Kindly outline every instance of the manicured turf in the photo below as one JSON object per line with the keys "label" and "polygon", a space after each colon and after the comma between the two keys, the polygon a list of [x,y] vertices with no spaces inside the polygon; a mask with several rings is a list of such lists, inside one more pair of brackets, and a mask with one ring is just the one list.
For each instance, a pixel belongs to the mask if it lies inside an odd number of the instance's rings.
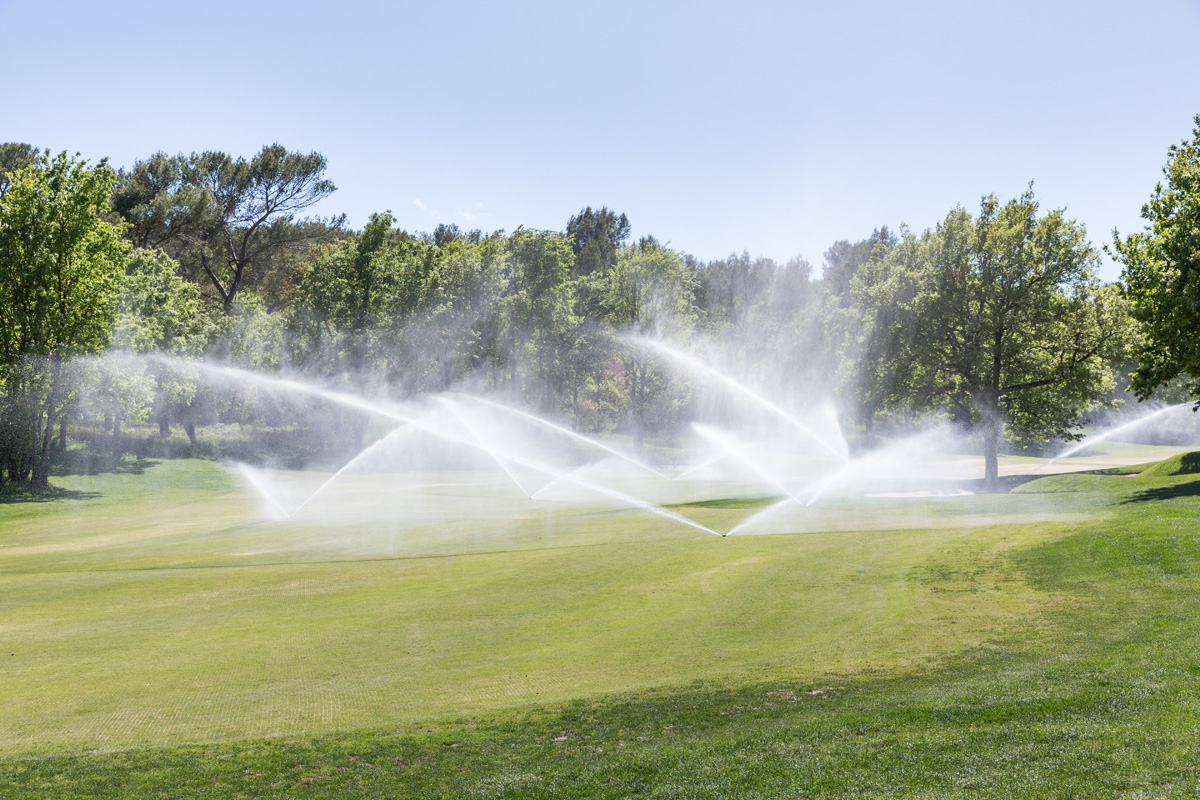
{"label": "manicured turf", "polygon": [[[558,509],[495,525],[492,538],[476,535],[477,519],[428,527],[421,547],[391,537],[371,538],[369,518],[351,518],[341,539],[331,523],[248,524],[255,505],[220,469],[198,461],[150,465],[143,474],[78,478],[68,488],[97,497],[0,507],[0,626],[9,655],[0,668],[6,702],[0,709],[0,792],[15,796],[646,797],[863,796],[1188,796],[1197,792],[1197,584],[1200,483],[1189,477],[1054,476],[1026,485],[1013,496],[863,502],[824,509],[834,532],[719,538],[642,514]],[[716,529],[757,510],[708,504],[677,509]],[[430,554],[450,541],[460,554]]]}

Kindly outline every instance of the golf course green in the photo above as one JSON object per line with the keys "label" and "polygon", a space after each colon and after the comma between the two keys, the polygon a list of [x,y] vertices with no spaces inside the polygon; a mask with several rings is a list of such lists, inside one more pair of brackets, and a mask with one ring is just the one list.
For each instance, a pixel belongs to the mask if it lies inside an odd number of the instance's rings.
{"label": "golf course green", "polygon": [[[1161,465],[1042,477],[1001,495],[830,498],[789,531],[722,537],[632,509],[516,505],[503,489],[457,488],[454,474],[416,488],[403,526],[369,506],[383,490],[378,476],[356,476],[346,489],[361,499],[304,519],[264,522],[253,494],[225,467],[205,460],[147,461],[126,472],[60,477],[51,499],[14,498],[0,509],[0,797],[964,797],[1187,797],[1200,792],[1200,632],[1200,477]],[[768,501],[676,502],[671,511],[724,533]]]}

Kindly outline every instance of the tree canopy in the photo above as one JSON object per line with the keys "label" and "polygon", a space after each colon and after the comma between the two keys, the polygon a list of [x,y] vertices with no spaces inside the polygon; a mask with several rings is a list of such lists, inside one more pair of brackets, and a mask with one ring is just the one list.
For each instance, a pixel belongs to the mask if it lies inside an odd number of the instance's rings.
{"label": "tree canopy", "polygon": [[590,275],[595,272],[604,272],[616,265],[618,251],[630,235],[631,225],[625,214],[619,214],[605,207],[594,210],[589,206],[570,218],[565,231],[571,242],[571,246],[574,257],[574,274],[578,276]]}
{"label": "tree canopy", "polygon": [[[708,262],[677,251],[647,233],[632,243],[629,218],[604,206],[583,208],[559,231],[527,228],[486,233],[442,222],[429,233],[401,229],[391,212],[373,214],[360,231],[346,230],[343,217],[304,216],[334,191],[324,156],[269,144],[249,159],[214,150],[188,155],[154,154],[119,172],[12,143],[0,146],[0,379],[5,395],[0,431],[1,478],[44,480],[51,423],[65,448],[67,419],[102,420],[114,453],[121,447],[122,426],[156,421],[164,438],[180,423],[197,446],[196,426],[255,413],[248,401],[207,396],[189,367],[167,357],[141,364],[113,357],[73,373],[90,398],[56,377],[56,363],[101,349],[227,359],[258,369],[295,369],[331,382],[371,382],[404,395],[482,384],[590,430],[629,434],[634,441],[675,431],[693,400],[693,386],[647,352],[630,347],[625,333],[704,343],[756,387],[799,406],[834,399],[858,442],[871,442],[875,425],[902,428],[917,413],[945,415],[981,437],[990,485],[995,485],[1000,447],[1039,449],[1071,436],[1112,385],[1131,336],[1124,297],[1095,279],[1096,256],[1081,227],[1056,210],[1041,216],[1031,191],[1005,204],[986,196],[976,216],[956,207],[934,230],[897,236],[883,225],[861,240],[833,242],[819,271],[801,256],[779,262],[747,252]],[[1196,295],[1197,141],[1172,148],[1166,183],[1147,207],[1148,231],[1116,243],[1126,265],[1126,295],[1148,329],[1134,386],[1144,394],[1163,381],[1195,374]]]}
{"label": "tree canopy", "polygon": [[1196,116],[1192,139],[1170,147],[1163,173],[1166,182],[1157,184],[1149,202],[1142,207],[1142,217],[1148,222],[1145,230],[1123,238],[1114,232],[1114,247],[1123,267],[1122,279],[1133,317],[1141,324],[1144,338],[1136,352],[1138,366],[1132,377],[1132,387],[1142,399],[1172,381],[1183,379],[1187,393],[1200,399],[1200,279],[1200,115]]}
{"label": "tree canopy", "polygon": [[66,358],[98,351],[108,342],[128,245],[121,238],[119,228],[103,219],[117,178],[104,160],[93,167],[64,153],[51,158],[48,153],[37,155],[29,165],[11,174],[11,186],[0,200],[0,365],[5,391],[2,419],[7,478],[22,481],[28,474],[33,485],[42,488],[47,484],[52,428],[67,399],[61,369]]}

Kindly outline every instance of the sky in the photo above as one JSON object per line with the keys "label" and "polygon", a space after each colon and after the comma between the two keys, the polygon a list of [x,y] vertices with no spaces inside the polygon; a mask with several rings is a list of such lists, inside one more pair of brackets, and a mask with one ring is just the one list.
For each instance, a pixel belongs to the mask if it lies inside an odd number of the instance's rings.
{"label": "sky", "polygon": [[[0,54],[6,79],[0,107],[0,141],[21,141],[126,166],[151,154],[219,150],[250,157],[267,143],[324,154],[337,191],[316,213],[345,213],[356,229],[375,211],[391,210],[403,229],[429,231],[443,221],[468,229],[562,228],[584,206],[606,206],[629,215],[635,238],[649,234],[706,260],[744,251],[782,261],[800,255],[817,265],[833,241],[865,239],[877,226],[929,228],[958,204],[974,210],[985,193],[1008,200],[1032,182],[1043,209],[1061,208],[1085,225],[1096,246],[1141,228],[1140,210],[1160,178],[1169,145],[1190,137],[1200,106],[1200,0],[941,2],[556,2],[284,2],[209,0],[200,3],[0,0]],[[1100,276],[1115,280],[1120,267],[1106,260]]]}

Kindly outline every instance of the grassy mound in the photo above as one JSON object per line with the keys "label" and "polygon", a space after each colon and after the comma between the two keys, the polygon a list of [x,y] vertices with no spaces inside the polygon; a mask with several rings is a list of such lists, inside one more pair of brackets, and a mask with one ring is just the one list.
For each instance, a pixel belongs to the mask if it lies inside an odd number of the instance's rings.
{"label": "grassy mound", "polygon": [[1174,456],[1153,464],[1140,472],[1142,477],[1164,477],[1200,474],[1200,451],[1193,451]]}
{"label": "grassy mound", "polygon": [[1112,483],[1109,479],[1116,477],[1122,478],[1125,486],[1133,486],[1130,480],[1172,478],[1200,474],[1200,451],[1194,451],[1174,455],[1158,461],[1102,469],[1085,472],[1077,472],[1049,475],[1028,482],[1011,489],[1014,494],[1045,494],[1090,491],[1095,491]]}

